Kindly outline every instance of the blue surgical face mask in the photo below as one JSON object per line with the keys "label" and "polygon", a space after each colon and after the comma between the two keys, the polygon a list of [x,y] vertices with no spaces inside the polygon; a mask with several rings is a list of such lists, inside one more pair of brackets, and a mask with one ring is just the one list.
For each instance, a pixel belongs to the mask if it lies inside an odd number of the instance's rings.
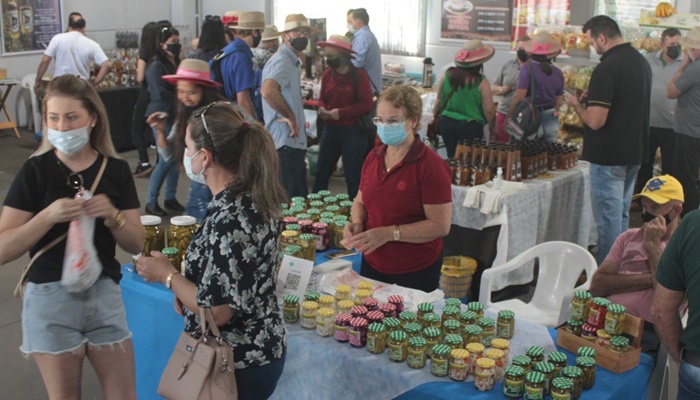
{"label": "blue surgical face mask", "polygon": [[201,150],[198,151],[191,157],[187,155],[187,149],[184,153],[183,163],[187,176],[193,181],[202,184],[206,184],[205,178],[203,174],[204,167],[201,172],[197,174],[194,173],[192,169],[192,160],[195,156],[201,152]]}
{"label": "blue surgical face mask", "polygon": [[87,126],[84,127],[64,132],[48,128],[48,140],[57,150],[65,154],[70,155],[77,153],[80,150],[89,142],[89,132]]}
{"label": "blue surgical face mask", "polygon": [[354,28],[352,23],[348,23],[347,26],[348,31],[354,34],[357,32],[357,29]]}
{"label": "blue surgical face mask", "polygon": [[407,134],[405,130],[405,124],[401,123],[396,125],[380,124],[377,125],[377,134],[382,142],[383,143],[390,146],[397,146],[404,142],[407,138]]}

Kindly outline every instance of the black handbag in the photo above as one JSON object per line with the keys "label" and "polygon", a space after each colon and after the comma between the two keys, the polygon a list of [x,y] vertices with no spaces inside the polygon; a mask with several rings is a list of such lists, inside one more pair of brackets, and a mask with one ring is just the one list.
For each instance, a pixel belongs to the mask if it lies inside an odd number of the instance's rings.
{"label": "black handbag", "polygon": [[[357,121],[358,125],[362,131],[366,133],[374,139],[375,127],[372,119],[376,116],[376,102],[375,102],[372,109],[368,112],[364,114],[357,117]],[[353,67],[352,78],[352,82],[354,93],[355,98],[359,103],[359,98],[357,94],[357,77],[358,69]]]}

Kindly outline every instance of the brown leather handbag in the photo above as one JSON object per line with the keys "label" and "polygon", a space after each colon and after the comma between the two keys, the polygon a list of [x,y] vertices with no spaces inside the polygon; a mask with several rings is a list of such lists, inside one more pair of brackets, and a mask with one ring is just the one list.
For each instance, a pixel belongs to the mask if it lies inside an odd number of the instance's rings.
{"label": "brown leather handbag", "polygon": [[200,307],[200,324],[201,332],[197,331],[191,333],[183,332],[178,341],[160,380],[157,391],[159,395],[169,400],[237,400],[238,396],[232,348],[221,338],[220,332],[214,321],[210,308]]}

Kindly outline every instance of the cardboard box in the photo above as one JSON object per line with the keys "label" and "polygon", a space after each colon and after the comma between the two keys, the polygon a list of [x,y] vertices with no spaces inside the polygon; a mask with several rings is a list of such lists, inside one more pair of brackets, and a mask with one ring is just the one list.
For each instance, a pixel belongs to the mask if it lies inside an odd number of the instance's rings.
{"label": "cardboard box", "polygon": [[7,77],[7,69],[5,68],[0,68],[0,79],[6,79]]}

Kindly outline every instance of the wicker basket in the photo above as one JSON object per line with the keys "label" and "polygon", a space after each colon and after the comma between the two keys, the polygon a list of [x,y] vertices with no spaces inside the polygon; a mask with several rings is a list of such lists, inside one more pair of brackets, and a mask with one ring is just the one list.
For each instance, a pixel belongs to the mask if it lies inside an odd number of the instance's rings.
{"label": "wicker basket", "polygon": [[440,288],[444,291],[445,297],[456,298],[461,298],[469,295],[473,276],[477,267],[477,261],[471,257],[461,256],[444,257],[440,280]]}

